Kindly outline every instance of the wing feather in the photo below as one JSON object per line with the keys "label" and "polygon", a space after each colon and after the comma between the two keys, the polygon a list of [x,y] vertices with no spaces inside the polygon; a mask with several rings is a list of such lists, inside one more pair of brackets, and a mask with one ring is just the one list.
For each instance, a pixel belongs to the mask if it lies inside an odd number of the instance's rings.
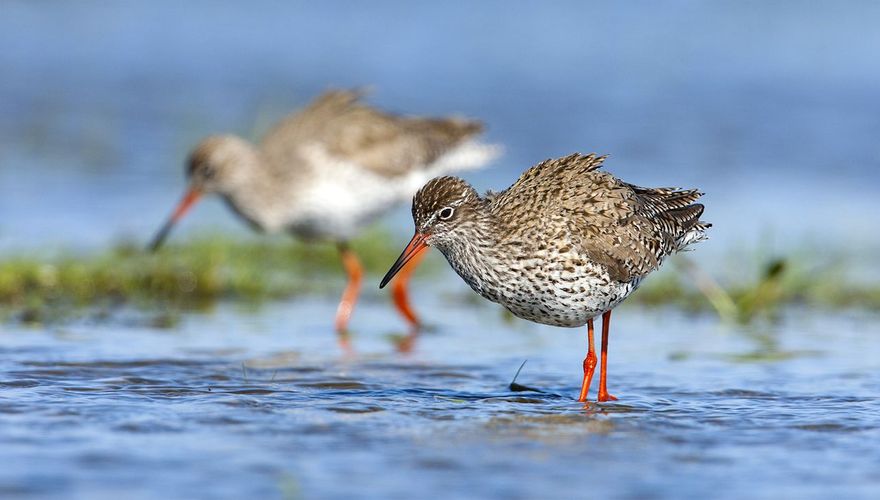
{"label": "wing feather", "polygon": [[405,175],[413,169],[428,167],[443,155],[479,133],[483,127],[480,122],[458,118],[425,118],[400,116],[379,111],[361,102],[362,91],[329,91],[320,96],[303,110],[285,119],[269,132],[260,146],[270,163],[285,168],[307,159],[306,151],[310,148],[320,147],[323,153],[343,162],[352,163],[386,177]]}
{"label": "wing feather", "polygon": [[[693,231],[703,232],[709,225],[699,220],[704,206],[693,203],[703,194],[697,190],[682,190],[674,188],[645,188],[626,183],[600,170],[605,156],[573,154],[562,158],[544,161],[525,172],[510,188],[490,198],[491,207],[500,220],[509,220],[504,241],[527,240],[537,241],[539,247],[545,248],[567,242],[576,247],[577,253],[604,267],[613,279],[626,282],[642,277],[658,267],[664,258],[678,250],[687,242],[695,241]],[[564,243],[561,251],[569,250]],[[516,212],[521,217],[509,217]]]}

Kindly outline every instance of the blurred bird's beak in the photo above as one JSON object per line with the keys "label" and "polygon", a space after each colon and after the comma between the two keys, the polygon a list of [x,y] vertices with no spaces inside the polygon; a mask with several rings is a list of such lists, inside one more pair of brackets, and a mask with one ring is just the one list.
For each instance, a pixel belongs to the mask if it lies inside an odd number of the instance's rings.
{"label": "blurred bird's beak", "polygon": [[191,208],[202,195],[202,192],[194,188],[190,188],[179,203],[172,215],[155,236],[149,246],[149,251],[154,252],[159,249],[173,227]]}
{"label": "blurred bird's beak", "polygon": [[427,236],[416,232],[412,239],[382,280],[379,286],[380,289],[387,285],[391,280],[409,261],[428,246],[425,241]]}

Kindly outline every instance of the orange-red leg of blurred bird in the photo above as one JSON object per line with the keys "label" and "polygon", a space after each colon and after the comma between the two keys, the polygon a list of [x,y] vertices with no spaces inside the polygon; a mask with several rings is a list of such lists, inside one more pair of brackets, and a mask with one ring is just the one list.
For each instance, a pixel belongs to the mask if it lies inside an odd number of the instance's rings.
{"label": "orange-red leg of blurred bird", "polygon": [[404,317],[408,324],[408,332],[406,336],[398,342],[397,347],[398,351],[406,353],[412,351],[421,326],[420,322],[409,302],[407,290],[408,283],[413,273],[426,253],[418,253],[412,257],[406,265],[398,274],[395,278],[392,290],[392,294],[395,306],[400,314]]}
{"label": "orange-red leg of blurred bird", "polygon": [[412,274],[415,270],[427,252],[420,252],[412,257],[401,271],[397,275],[394,280],[392,292],[394,303],[399,312],[406,320],[412,328],[417,329],[421,326],[419,320],[409,302],[407,290],[407,286]]}
{"label": "orange-red leg of blurred bird", "polygon": [[343,266],[348,276],[348,283],[342,295],[337,311],[335,321],[335,326],[341,347],[346,350],[351,350],[350,341],[348,331],[348,323],[358,297],[363,274],[363,269],[357,257],[347,244],[341,242],[338,246]]}
{"label": "orange-red leg of blurred bird", "polygon": [[584,376],[578,402],[586,402],[587,398],[588,392],[597,363],[597,357],[594,350],[594,330],[593,319],[589,319],[587,323],[588,333],[588,352],[583,362]]}
{"label": "orange-red leg of blurred bird", "polygon": [[611,311],[607,311],[603,314],[601,356],[600,379],[598,398],[598,402],[603,402],[617,400],[616,397],[608,393],[607,388],[607,382],[606,378],[607,372],[607,356],[608,338],[610,325]]}

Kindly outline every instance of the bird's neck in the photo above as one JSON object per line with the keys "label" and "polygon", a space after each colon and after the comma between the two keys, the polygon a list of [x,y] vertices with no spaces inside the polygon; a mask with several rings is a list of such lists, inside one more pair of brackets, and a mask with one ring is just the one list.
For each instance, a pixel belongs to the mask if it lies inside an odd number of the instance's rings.
{"label": "bird's neck", "polygon": [[254,227],[271,232],[279,229],[279,198],[283,195],[285,187],[283,180],[274,178],[265,166],[260,156],[256,155],[249,159],[246,171],[247,175],[243,175],[230,185],[222,194],[228,205]]}
{"label": "bird's neck", "polygon": [[497,284],[503,279],[497,272],[502,267],[498,265],[498,242],[497,227],[490,213],[484,213],[456,229],[457,233],[453,239],[446,244],[438,247],[447,259],[451,266],[468,284],[475,291],[490,300],[497,301],[493,294],[498,288]]}

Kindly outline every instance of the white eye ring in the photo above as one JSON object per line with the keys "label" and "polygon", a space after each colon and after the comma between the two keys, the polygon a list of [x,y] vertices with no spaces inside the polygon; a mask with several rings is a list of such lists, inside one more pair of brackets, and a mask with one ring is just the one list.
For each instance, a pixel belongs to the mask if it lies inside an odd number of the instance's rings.
{"label": "white eye ring", "polygon": [[438,216],[441,220],[448,220],[452,217],[454,213],[454,209],[451,207],[445,207],[439,211]]}

